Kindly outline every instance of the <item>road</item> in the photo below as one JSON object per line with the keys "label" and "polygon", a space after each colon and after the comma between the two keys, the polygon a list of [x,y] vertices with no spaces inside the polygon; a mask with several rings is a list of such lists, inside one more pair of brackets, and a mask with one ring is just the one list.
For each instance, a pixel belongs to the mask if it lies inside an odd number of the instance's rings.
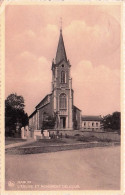
{"label": "road", "polygon": [[70,190],[74,189],[79,190],[120,190],[120,146],[114,147],[108,147],[84,149],[66,151],[62,151],[58,152],[38,154],[24,155],[12,155],[6,154],[6,167],[5,171],[6,183],[6,190],[46,190],[52,190],[61,189]]}

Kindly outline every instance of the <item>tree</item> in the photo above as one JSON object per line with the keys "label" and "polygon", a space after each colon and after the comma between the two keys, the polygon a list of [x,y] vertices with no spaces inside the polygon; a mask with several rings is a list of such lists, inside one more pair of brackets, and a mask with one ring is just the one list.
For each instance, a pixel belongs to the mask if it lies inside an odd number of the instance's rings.
{"label": "tree", "polygon": [[52,116],[49,116],[48,114],[48,119],[47,117],[45,121],[44,119],[42,126],[42,130],[47,129],[53,129],[55,126],[56,118]]}
{"label": "tree", "polygon": [[16,127],[17,125],[21,127],[21,126],[25,126],[28,125],[28,116],[26,112],[25,114],[24,107],[25,107],[24,102],[24,98],[22,96],[18,96],[15,92],[15,94],[11,94],[6,98],[5,103],[5,127],[9,127],[9,129],[10,135],[15,130],[16,132]]}
{"label": "tree", "polygon": [[121,113],[119,112],[114,112],[112,115],[112,129],[117,130],[121,128]]}
{"label": "tree", "polygon": [[103,117],[103,122],[102,120],[103,124],[104,129],[110,131],[108,130],[114,131],[118,131],[118,133],[120,133],[121,123],[121,113],[116,111],[117,112],[112,113],[112,115],[110,115],[110,114]]}
{"label": "tree", "polygon": [[5,101],[5,105],[6,107],[10,107],[14,110],[19,110],[23,111],[25,106],[24,103],[24,98],[22,96],[18,96],[15,92],[15,94],[10,94]]}
{"label": "tree", "polygon": [[29,124],[29,120],[28,115],[27,113],[24,113],[22,117],[22,126],[25,126]]}

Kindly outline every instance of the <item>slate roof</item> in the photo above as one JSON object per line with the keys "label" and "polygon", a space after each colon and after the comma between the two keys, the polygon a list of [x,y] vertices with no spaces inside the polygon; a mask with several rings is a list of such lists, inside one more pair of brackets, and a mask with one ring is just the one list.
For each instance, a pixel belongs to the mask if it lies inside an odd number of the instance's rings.
{"label": "slate roof", "polygon": [[60,35],[57,49],[56,56],[55,61],[56,59],[56,64],[60,62],[62,60],[66,60],[67,62],[67,58],[65,48],[62,34],[62,30],[60,30]]}
{"label": "slate roof", "polygon": [[98,116],[87,115],[83,115],[82,117],[82,121],[102,121],[102,117],[100,115]]}
{"label": "slate roof", "polygon": [[38,104],[35,108],[39,107],[42,102],[46,99],[49,98],[47,97],[52,95],[52,92],[51,94],[47,94]]}
{"label": "slate roof", "polygon": [[35,113],[36,115],[37,110],[36,110],[33,112],[32,113],[29,117],[30,119]]}
{"label": "slate roof", "polygon": [[35,113],[36,115],[37,109],[44,100],[48,98],[48,96],[51,96],[53,94],[47,94],[39,103],[35,108],[36,108],[36,110],[30,114],[29,118],[31,118]]}
{"label": "slate roof", "polygon": [[73,104],[73,108],[77,109],[77,110],[81,111],[79,108],[74,105]]}

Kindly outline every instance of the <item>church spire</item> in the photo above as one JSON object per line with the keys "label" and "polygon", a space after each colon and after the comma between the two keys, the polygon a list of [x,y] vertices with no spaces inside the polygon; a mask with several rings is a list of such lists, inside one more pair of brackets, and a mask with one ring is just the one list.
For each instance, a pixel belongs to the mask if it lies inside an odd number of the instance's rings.
{"label": "church spire", "polygon": [[60,30],[62,33],[62,16],[60,19]]}
{"label": "church spire", "polygon": [[62,24],[61,22],[60,35],[58,45],[56,55],[56,59],[55,57],[56,63],[58,63],[62,60],[66,60],[67,62],[67,58],[64,44],[62,32]]}

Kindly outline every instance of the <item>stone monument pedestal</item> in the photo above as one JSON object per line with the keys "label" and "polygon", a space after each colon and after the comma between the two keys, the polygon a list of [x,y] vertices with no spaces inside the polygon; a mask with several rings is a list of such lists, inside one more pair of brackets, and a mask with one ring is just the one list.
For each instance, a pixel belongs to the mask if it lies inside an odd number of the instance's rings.
{"label": "stone monument pedestal", "polygon": [[50,139],[49,132],[48,130],[44,130],[43,133],[43,139]]}

